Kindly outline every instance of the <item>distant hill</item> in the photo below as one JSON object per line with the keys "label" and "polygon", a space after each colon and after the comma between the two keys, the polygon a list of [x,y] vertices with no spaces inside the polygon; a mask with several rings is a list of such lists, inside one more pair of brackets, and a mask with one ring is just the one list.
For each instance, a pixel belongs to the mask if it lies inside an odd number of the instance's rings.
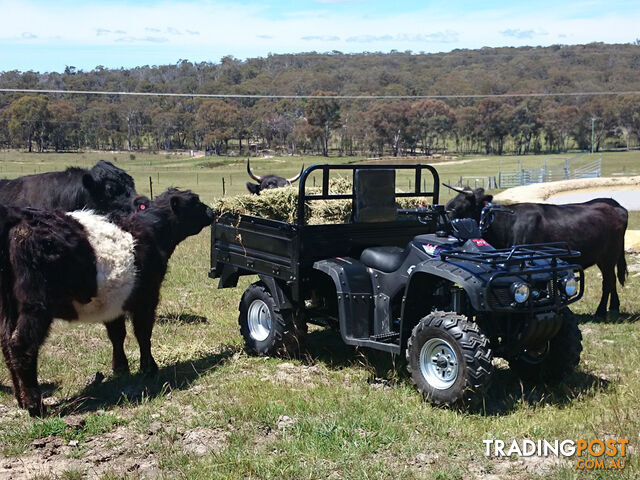
{"label": "distant hill", "polygon": [[[409,52],[344,54],[339,52],[278,55],[244,60],[226,56],[218,63],[180,61],[176,65],[144,66],[131,69],[96,69],[84,72],[69,66],[64,73],[4,72],[0,74],[0,88],[83,90],[201,94],[309,95],[315,92],[331,92],[342,95],[380,95],[401,96],[424,95],[496,95],[530,93],[577,94],[600,92],[640,92],[640,46],[635,44],[609,44],[594,43],[589,45],[461,50],[437,54],[413,54]],[[217,106],[207,113],[202,111],[202,105],[211,101],[174,98],[48,95],[49,122],[74,122],[82,137],[73,139],[63,131],[64,141],[56,143],[54,131],[41,138],[42,147],[79,148],[84,144],[99,148],[117,144],[129,147],[171,148],[208,147],[220,152],[243,139],[272,148],[319,150],[323,152],[321,133],[307,127],[328,128],[320,121],[304,126],[297,123],[308,116],[309,105],[306,101],[279,102],[245,99],[228,101],[224,104],[232,108],[225,113]],[[478,116],[483,117],[482,99],[453,97],[445,99],[454,116],[440,132],[431,133],[439,147],[461,148],[461,141],[466,136],[469,150],[505,151],[531,151],[537,139],[539,150],[561,150],[565,148],[585,148],[585,132],[577,134],[554,127],[547,120],[546,133],[543,119],[555,108],[576,107],[582,117],[603,117],[605,107],[621,100],[619,96],[570,95],[540,99],[536,108],[529,98],[526,116],[535,116],[532,137],[519,142],[511,124],[501,139],[488,139],[460,129],[460,119],[469,117],[470,112],[459,109],[476,108]],[[428,141],[424,135],[407,133],[397,146],[391,145],[371,112],[378,101],[340,101],[338,117],[328,129],[332,131],[326,141],[326,148],[339,148],[349,153],[353,147],[360,151],[397,153],[424,150]],[[20,108],[10,106],[25,94],[0,94],[0,142],[16,145],[17,137],[24,142],[26,133],[14,124],[21,121]],[[618,118],[613,124],[601,125],[601,141],[616,135],[623,144],[637,145],[633,123],[640,120]],[[346,116],[368,123],[379,138],[366,138],[366,132],[344,132]],[[214,122],[215,115],[232,118],[224,128],[233,132],[196,131],[195,125]],[[498,105],[485,105],[484,109],[494,110],[507,103],[513,111],[501,113],[513,115],[522,104],[523,99],[505,100]],[[533,124],[521,112],[508,123]],[[477,128],[488,127],[485,118],[474,121]],[[263,124],[267,116],[279,125],[270,127]],[[637,94],[621,102],[628,104]],[[344,136],[352,138],[344,145]],[[112,132],[100,134],[100,129]]]}

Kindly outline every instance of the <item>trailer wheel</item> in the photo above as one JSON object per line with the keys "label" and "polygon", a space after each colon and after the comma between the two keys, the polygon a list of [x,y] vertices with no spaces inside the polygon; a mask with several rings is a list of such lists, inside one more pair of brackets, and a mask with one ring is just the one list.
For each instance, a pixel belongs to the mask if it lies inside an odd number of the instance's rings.
{"label": "trailer wheel", "polygon": [[524,380],[535,382],[556,382],[561,380],[575,369],[579,363],[582,349],[582,336],[576,318],[568,308],[564,308],[561,312],[563,319],[562,326],[555,336],[539,348],[525,351],[517,357],[508,359],[511,368],[517,376]]}
{"label": "trailer wheel", "polygon": [[406,353],[408,371],[414,384],[427,400],[435,404],[453,404],[466,402],[481,396],[487,388],[492,372],[492,355],[488,340],[480,331],[475,323],[469,322],[465,316],[450,312],[436,311],[424,317],[414,328],[408,341]]}
{"label": "trailer wheel", "polygon": [[276,304],[267,287],[261,282],[256,282],[248,287],[242,297],[239,308],[239,322],[241,333],[245,341],[246,348],[252,352],[265,355],[294,356],[299,352],[307,330],[306,323],[296,320],[292,310],[276,310]]}

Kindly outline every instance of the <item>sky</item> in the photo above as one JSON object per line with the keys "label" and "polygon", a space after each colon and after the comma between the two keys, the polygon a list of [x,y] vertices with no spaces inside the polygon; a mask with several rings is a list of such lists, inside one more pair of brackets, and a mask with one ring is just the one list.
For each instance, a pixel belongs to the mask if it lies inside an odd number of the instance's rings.
{"label": "sky", "polygon": [[132,68],[137,66],[175,64],[180,60],[215,63],[227,55],[242,59],[285,53],[340,51],[344,53],[406,51],[432,53],[484,47],[570,45],[594,42],[615,43],[631,43],[640,38],[640,1],[618,0],[603,1],[573,0],[512,1],[506,0],[455,0],[445,1],[358,0],[236,1],[141,0],[137,2],[73,0],[0,0],[0,71],[62,72],[68,65],[87,72],[99,66],[106,68]]}

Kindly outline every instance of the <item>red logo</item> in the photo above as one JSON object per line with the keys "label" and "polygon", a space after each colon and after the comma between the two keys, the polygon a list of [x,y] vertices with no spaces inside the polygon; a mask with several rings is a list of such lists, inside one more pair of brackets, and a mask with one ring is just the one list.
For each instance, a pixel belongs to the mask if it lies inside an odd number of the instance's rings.
{"label": "red logo", "polygon": [[476,246],[481,247],[488,247],[491,245],[483,239],[472,239],[472,240]]}

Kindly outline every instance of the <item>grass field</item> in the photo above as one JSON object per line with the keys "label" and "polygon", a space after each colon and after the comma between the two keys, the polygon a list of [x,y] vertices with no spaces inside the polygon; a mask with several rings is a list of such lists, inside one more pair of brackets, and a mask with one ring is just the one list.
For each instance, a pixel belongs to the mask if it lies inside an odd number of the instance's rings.
{"label": "grass field", "polygon": [[[102,326],[56,324],[41,353],[39,376],[52,414],[43,420],[33,420],[14,403],[7,370],[0,367],[0,478],[78,479],[83,478],[258,478],[279,479],[328,478],[527,479],[638,478],[637,451],[640,440],[640,344],[637,332],[640,315],[640,255],[627,255],[630,277],[621,293],[621,316],[596,323],[592,316],[601,295],[599,270],[588,269],[586,297],[572,308],[580,317],[584,349],[579,369],[559,386],[524,385],[499,361],[493,385],[481,409],[467,412],[429,406],[411,387],[403,361],[388,355],[344,346],[336,332],[312,328],[303,357],[296,360],[256,357],[245,354],[237,323],[237,307],[244,288],[255,279],[244,278],[236,289],[217,290],[217,283],[209,279],[209,231],[181,243],[173,256],[163,288],[152,348],[161,372],[153,379],[138,375],[114,377],[110,371],[111,345]],[[244,159],[191,158],[179,155],[127,154],[29,154],[0,151],[0,176],[14,177],[23,174],[61,169],[69,165],[91,166],[99,159],[114,161],[134,176],[139,192],[148,194],[150,175],[155,194],[171,185],[195,190],[208,203],[221,194],[221,179],[224,175],[227,194],[244,193],[246,178]],[[624,470],[590,471],[576,469],[576,458],[561,460],[536,456],[519,459],[485,458],[483,439],[520,440],[627,439],[631,445]],[[251,160],[256,172],[293,176],[304,164],[322,163],[323,159],[290,157]],[[502,159],[490,159],[439,167],[442,179],[493,175]],[[603,154],[604,176],[615,173],[640,174],[640,152]],[[130,327],[126,347],[133,371],[137,371],[137,346]],[[87,385],[96,372],[104,373],[106,380]],[[633,214],[630,224],[640,229],[640,216]],[[355,159],[331,158],[330,162],[347,162]],[[220,166],[199,168],[209,161]],[[542,159],[526,158],[533,164]]]}

